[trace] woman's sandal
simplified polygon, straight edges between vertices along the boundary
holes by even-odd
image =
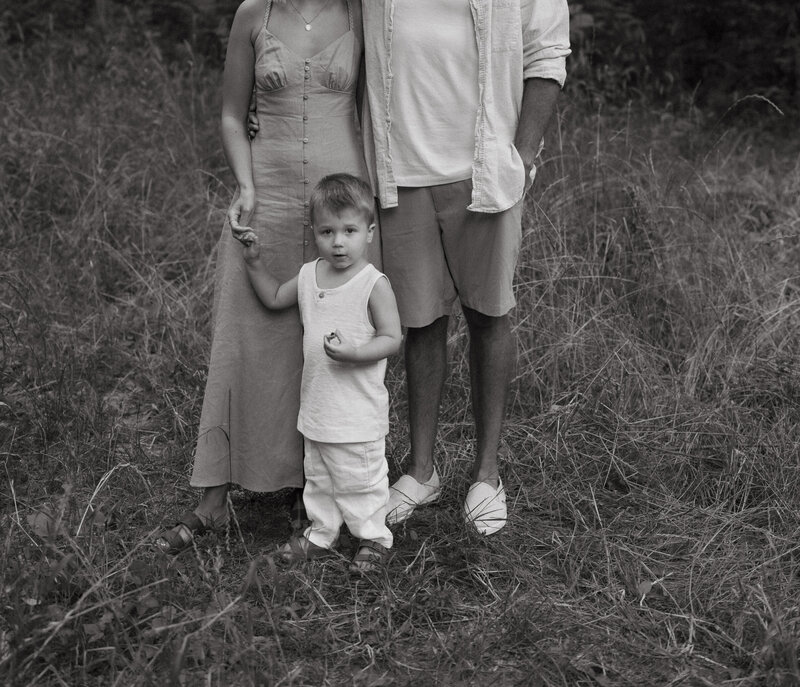
[[[355,555],[349,569],[350,573],[368,573],[377,571],[384,568],[391,554],[390,549],[373,540],[361,539],[358,544]]]
[[[165,531],[157,538],[155,544],[158,549],[166,554],[175,555],[191,547],[194,537],[200,536],[210,531],[221,529],[226,523],[206,525],[193,511],[186,511],[178,520],[172,528]],[[188,539],[184,539],[179,528],[184,527],[189,534]]]
[[[319,546],[302,536],[298,537],[292,536],[289,541],[278,549],[277,553],[280,559],[286,562],[292,563],[327,557],[335,554],[334,549]]]

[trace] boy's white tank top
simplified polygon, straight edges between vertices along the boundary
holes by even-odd
[[[373,338],[376,330],[369,321],[368,306],[369,297],[377,280],[385,276],[370,263],[343,285],[330,289],[318,288],[316,277],[316,260],[303,265],[298,276],[298,303],[304,330],[303,339],[304,361],[298,429],[304,436],[315,441],[331,443],[344,443],[374,441],[388,434],[388,393],[384,384],[386,359],[370,363],[346,363],[334,361],[324,351],[323,342],[326,335],[338,330],[346,340],[358,346]]]

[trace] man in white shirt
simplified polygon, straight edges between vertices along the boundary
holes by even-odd
[[[464,519],[485,535],[503,528],[507,518],[505,491],[498,472],[497,455],[515,350],[507,314],[515,304],[512,282],[521,240],[521,203],[534,175],[534,161],[566,75],[565,58],[570,53],[567,0],[366,0],[363,5],[369,115],[364,122],[366,155],[379,199],[384,266],[396,292],[402,324],[407,327],[405,358],[408,388],[411,458],[408,470],[392,487],[387,519],[390,525],[406,520],[418,506],[437,500],[441,486],[433,458],[439,409],[447,368],[447,321],[456,300],[460,302],[470,335],[470,377],[477,446],[469,490],[464,503]]]

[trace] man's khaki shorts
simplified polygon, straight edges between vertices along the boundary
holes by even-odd
[[[521,201],[508,210],[500,213],[477,213],[466,210],[471,201],[472,180],[417,188],[402,187],[398,189],[398,207],[380,210],[383,268],[396,294],[402,325],[409,327],[423,327],[443,316],[451,314],[456,298],[464,306],[490,316],[504,316],[515,304],[512,284],[521,242]]]

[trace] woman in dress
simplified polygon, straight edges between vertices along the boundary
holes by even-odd
[[[333,172],[346,172],[367,178],[355,99],[362,55],[361,12],[359,0],[245,0],[236,12],[229,39],[223,81],[221,131],[225,155],[238,185],[217,250],[211,355],[190,485],[204,489],[199,504],[159,537],[156,545],[165,552],[176,553],[190,545],[193,536],[228,523],[227,495],[231,483],[258,493],[303,486],[303,442],[296,428],[302,363],[302,336],[297,308],[273,313],[262,306],[249,283],[238,240],[247,226],[257,233],[266,267],[282,282],[296,274],[302,264],[316,258],[308,198],[319,178]],[[246,121],[253,88],[260,127],[252,142],[247,136]],[[373,241],[376,261],[381,243]]]

